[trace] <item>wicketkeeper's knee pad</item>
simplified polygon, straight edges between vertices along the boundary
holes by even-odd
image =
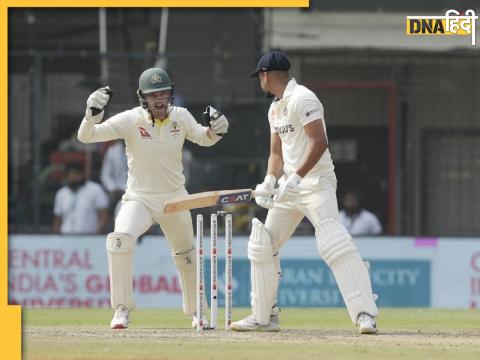
[[[183,297],[183,310],[185,314],[190,315],[194,314],[196,311],[196,272],[197,262],[195,249],[193,248],[184,252],[176,253],[172,257],[179,273]],[[207,308],[206,301],[206,297],[204,300],[204,308]]]
[[[272,307],[275,305],[281,271],[278,257],[275,251],[269,234],[264,225],[255,217],[252,221],[252,230],[248,244],[248,257],[251,263],[251,281],[252,285],[251,298],[252,312],[256,320],[260,324],[269,324]]]
[[[106,242],[106,248],[108,257],[110,281],[111,305],[114,309],[119,305],[123,305],[130,310],[135,309],[135,303],[133,295],[133,255],[135,244],[135,240],[128,234],[116,232],[112,232],[107,235]]]
[[[378,316],[378,311],[375,301],[375,295],[373,294],[368,270],[365,264],[361,258],[355,245],[350,235],[345,228],[337,219],[331,218],[326,218],[316,224],[316,228],[317,246],[321,255],[334,274],[339,288],[341,292],[353,323],[356,323],[359,314],[364,312],[374,316]]]

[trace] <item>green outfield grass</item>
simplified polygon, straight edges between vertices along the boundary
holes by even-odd
[[[178,309],[143,309],[132,312],[130,329],[113,331],[108,328],[112,312],[105,309],[67,309],[23,310],[23,359],[203,359],[214,360],[221,359],[238,360],[242,359],[271,360],[294,359],[450,359],[480,359],[480,312],[475,310],[460,311],[421,309],[382,309],[378,322],[380,333],[376,335],[359,335],[349,320],[346,309],[312,309],[284,308],[280,316],[282,330],[278,333],[238,333],[225,330],[198,332],[189,328],[190,322]],[[249,314],[249,309],[234,308],[234,320]],[[219,317],[219,323],[223,326],[223,318]]]

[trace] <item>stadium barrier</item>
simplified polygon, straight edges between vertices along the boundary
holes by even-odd
[[[369,261],[373,290],[379,297],[377,305],[395,307],[474,308],[480,301],[480,238],[362,237],[354,239],[364,260]],[[9,302],[31,308],[46,307],[109,307],[109,291],[108,270],[104,236],[16,235],[10,235],[9,240]],[[283,275],[278,296],[279,305],[285,307],[330,307],[343,306],[343,301],[331,272],[319,257],[314,237],[294,237],[281,249],[282,269]],[[135,251],[134,285],[136,301],[139,308],[171,307],[181,307],[181,288],[165,239],[161,236],[145,236]],[[250,283],[250,268],[247,256],[247,236],[237,236],[233,244],[233,269],[234,307],[249,305]],[[219,306],[223,306],[224,300],[223,288],[224,270],[221,266],[218,273],[219,290]],[[219,261],[223,255],[223,242],[219,237],[218,246]],[[206,261],[205,272],[210,272],[210,262]],[[208,247],[208,237],[206,233],[205,242]],[[207,278],[206,289],[210,288]]]

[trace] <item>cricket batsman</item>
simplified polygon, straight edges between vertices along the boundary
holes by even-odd
[[[103,142],[115,139],[124,139],[126,146],[126,154],[128,161],[128,178],[126,191],[122,199],[122,206],[115,220],[114,232],[108,234],[106,240],[110,279],[111,305],[115,312],[111,324],[111,329],[124,329],[128,327],[130,313],[135,307],[133,292],[133,255],[137,239],[155,222],[159,224],[171,249],[171,255],[179,273],[183,297],[183,312],[192,318],[192,326],[196,328],[196,258],[192,220],[189,210],[164,215],[163,210],[165,201],[187,194],[182,164],[182,148],[186,140],[205,146],[212,146],[220,140],[223,134],[227,133],[229,125],[227,118],[212,107],[207,107],[206,114],[210,127],[204,127],[197,122],[187,109],[173,105],[174,87],[167,73],[162,68],[149,68],[140,75],[137,93],[140,106],[122,112],[102,122],[105,108],[112,94],[108,86],[95,91],[88,97],[85,116],[78,131],[78,139],[83,143]]]
[[[267,114],[271,130],[270,151],[266,178],[255,190],[272,191],[279,177],[279,192],[274,200],[268,197],[256,197],[257,204],[269,210],[264,225],[257,219],[253,219],[247,254],[251,264],[251,299],[252,315],[230,325],[231,329],[239,331],[279,331],[278,308],[276,304],[277,294],[281,273],[279,255],[280,248],[291,237],[301,220],[306,216],[314,227],[317,247],[321,256],[333,273],[353,323],[357,325],[361,334],[371,334],[377,332],[375,319],[378,313],[368,271],[351,237],[339,219],[336,195],[336,179],[334,167],[328,146],[323,106],[315,94],[289,77],[290,62],[282,52],[272,51],[262,55],[251,77],[259,77],[261,89],[273,100]]]

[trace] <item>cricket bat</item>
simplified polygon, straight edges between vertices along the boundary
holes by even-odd
[[[278,191],[257,191],[250,189],[238,189],[234,190],[230,190],[210,191],[186,195],[166,202],[164,209],[164,213],[169,213],[188,210],[192,209],[210,207],[228,205],[233,204],[246,203],[250,202],[253,197],[258,196],[270,196],[276,193]]]

